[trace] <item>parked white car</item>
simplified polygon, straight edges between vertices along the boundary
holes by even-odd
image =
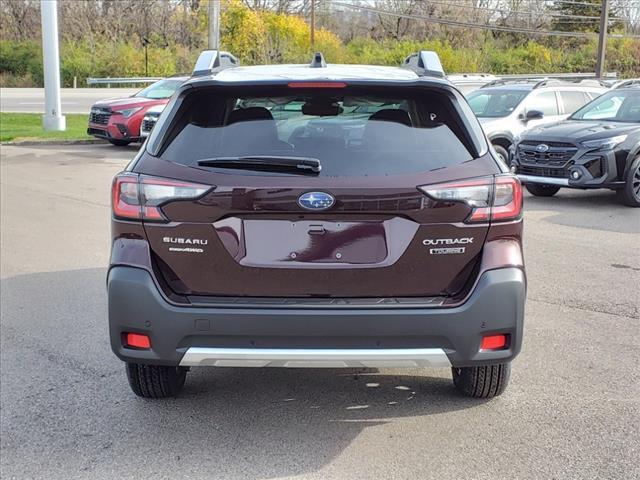
[[[467,97],[470,107],[479,119],[487,137],[495,148],[497,154],[508,164],[509,160],[509,152],[515,141],[523,132],[531,128],[563,120],[587,103],[609,90],[595,80],[584,80],[577,83],[551,79],[539,80],[496,80],[471,93]]]

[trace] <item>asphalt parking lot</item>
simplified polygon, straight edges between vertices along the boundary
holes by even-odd
[[[554,198],[526,198],[525,246],[529,285],[523,353],[515,360],[510,387],[502,397],[486,402],[457,397],[447,370],[326,370],[194,369],[180,398],[163,401],[144,401],[129,392],[122,363],[111,353],[107,334],[105,278],[109,252],[109,179],[135,154],[135,148],[118,149],[109,145],[57,147],[0,146],[1,152],[1,434],[0,476],[4,479],[214,478],[219,479],[627,479],[640,478],[640,210],[617,205],[613,192],[562,191]]]

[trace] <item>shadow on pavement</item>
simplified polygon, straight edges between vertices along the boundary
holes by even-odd
[[[146,478],[181,470],[199,479],[209,471],[216,478],[266,479],[317,472],[348,448],[352,441],[369,428],[404,418],[437,415],[483,405],[456,395],[448,371],[432,370],[390,371],[325,369],[192,369],[181,397],[153,402],[137,398],[129,391],[122,363],[112,354],[108,345],[105,276],[104,268],[22,275],[2,280],[2,381],[3,471],[10,476],[38,477],[40,469],[50,477],[109,473],[109,478],[128,476],[133,471]],[[436,441],[441,432],[425,430],[419,434]]]

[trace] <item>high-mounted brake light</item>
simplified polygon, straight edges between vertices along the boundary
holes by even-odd
[[[469,223],[492,221],[504,221],[516,219],[520,216],[522,208],[522,188],[518,179],[512,175],[486,177],[465,181],[423,186],[418,188],[430,197],[436,200],[465,203],[474,210],[465,221]]]
[[[118,218],[134,220],[142,219],[146,221],[167,222],[160,209],[161,205],[170,201],[192,199],[199,197],[211,189],[211,186],[127,173],[117,175],[114,179],[112,189],[112,203],[113,215]]]
[[[289,88],[344,88],[348,85],[343,82],[291,82],[287,84]]]

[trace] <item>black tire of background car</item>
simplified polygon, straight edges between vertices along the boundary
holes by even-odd
[[[145,398],[163,398],[175,396],[182,390],[186,377],[187,369],[182,367],[173,367],[130,363],[126,363],[126,369],[128,381],[133,392],[138,396]]]
[[[559,191],[561,187],[553,185],[533,184],[526,184],[525,187],[528,192],[535,196],[550,197],[554,195]]]
[[[507,150],[503,147],[499,145],[493,144],[494,150],[495,148],[496,153],[502,157],[505,164],[509,165],[509,155]]]
[[[453,378],[453,382],[457,390],[465,396],[475,398],[492,398],[503,393],[509,382],[511,366],[509,362],[504,364],[499,364],[483,366],[452,368]]]
[[[635,207],[640,207],[640,155],[635,157],[627,173],[625,186],[621,189],[617,190],[617,195],[620,202],[628,206]]]
[[[124,140],[120,140],[110,139],[109,142],[113,145],[121,147],[129,145],[132,142]]]

